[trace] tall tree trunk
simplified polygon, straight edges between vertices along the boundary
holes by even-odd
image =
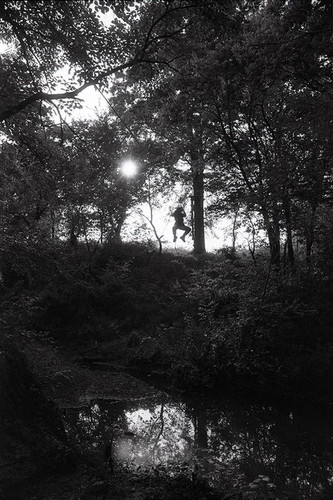
[[[278,231],[274,224],[270,224],[270,226],[268,230],[268,234],[270,249],[270,253],[272,265],[274,267],[280,267],[281,254],[280,241],[280,233],[278,228]]]
[[[109,213],[110,220],[111,224],[111,229],[108,233],[106,239],[107,242],[121,242],[121,231],[123,227],[127,215],[126,210],[122,210],[114,220],[113,216],[114,215]]]
[[[274,211],[273,220],[271,221],[266,207],[262,207],[262,212],[266,231],[267,231],[270,249],[270,253],[271,263],[273,267],[280,267],[281,254],[280,245],[280,228],[278,218],[275,209]]]
[[[268,235],[270,248],[270,253],[272,265],[276,267],[280,267],[280,259],[281,255],[280,248],[280,239],[276,234],[274,230],[273,226],[271,226],[268,231]]]
[[[54,242],[55,240],[55,215],[53,210],[51,210],[51,241]]]
[[[104,231],[105,233],[104,224],[104,215],[102,211],[99,211],[98,213],[99,219],[99,223],[100,239],[100,243],[103,244],[104,242]]]
[[[233,221],[232,230],[232,250],[231,248],[232,253],[232,257],[234,258],[236,254],[236,249],[237,231],[237,226],[238,208],[235,212]]]
[[[193,225],[192,229],[194,232],[193,236],[194,248],[194,254],[205,254],[204,214],[204,149],[202,141],[202,127],[200,115],[193,113],[191,121],[189,123],[189,130],[191,139],[190,154],[190,163],[192,170],[193,200]]]
[[[206,252],[205,247],[204,220],[204,167],[201,162],[197,161],[193,166],[193,180],[194,220],[194,254],[203,254]]]
[[[313,204],[312,203],[310,215],[305,229],[306,243],[306,261],[307,265],[310,265],[312,260],[312,248],[314,240],[315,215],[316,213],[317,206]]]
[[[292,240],[292,227],[291,220],[290,199],[287,192],[284,196],[283,202],[286,228],[287,240],[286,245],[287,243],[287,249],[288,261],[290,265],[291,269],[295,267],[295,261],[293,245]]]

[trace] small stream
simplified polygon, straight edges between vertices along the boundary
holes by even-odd
[[[148,468],[160,472],[194,474],[204,477],[213,485],[218,486],[222,476],[229,478],[230,483],[255,491],[264,486],[274,498],[294,500],[302,499],[317,500],[333,500],[333,417],[314,411],[306,414],[302,411],[282,410],[274,407],[233,401],[227,398],[221,402],[194,401],[186,402],[165,396],[133,402],[119,402],[103,400],[92,401],[84,407],[64,410],[64,418],[69,438],[87,455],[103,458],[106,443],[113,435],[113,450],[115,461],[131,468],[134,472]]]

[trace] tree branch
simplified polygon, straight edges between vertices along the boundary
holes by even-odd
[[[56,93],[49,93],[40,91],[33,94],[17,104],[9,107],[0,113],[0,121],[3,121],[18,113],[30,105],[40,101],[46,101],[51,102],[55,100],[70,99],[74,99],[84,90],[89,87],[100,83],[102,80],[115,73],[121,71],[141,62],[143,62],[134,58],[133,60],[118,66],[108,71],[103,72],[100,75],[72,91]]]

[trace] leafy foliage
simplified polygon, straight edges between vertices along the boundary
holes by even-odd
[[[165,368],[176,384],[189,389],[239,384],[267,394],[283,393],[288,397],[298,390],[300,398],[306,382],[306,394],[318,392],[323,397],[327,396],[332,364],[333,348],[330,338],[332,285],[319,269],[310,275],[306,268],[295,274],[285,274],[273,269],[264,258],[256,268],[251,259],[229,258],[213,256],[202,261],[186,257],[175,259],[172,254],[159,255],[136,245],[118,245],[114,243],[100,248],[92,255],[83,244],[75,250],[64,244],[46,246],[37,241],[24,246],[7,245],[7,249],[2,251],[3,279],[1,315],[6,324],[13,324],[15,318],[16,328],[31,328],[43,331],[48,330],[63,340],[112,342],[122,339],[130,346],[127,356],[130,363],[145,370]],[[13,312],[20,301],[22,312],[20,318]]]

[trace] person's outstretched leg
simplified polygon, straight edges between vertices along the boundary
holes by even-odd
[[[177,227],[175,224],[172,229],[173,235],[173,242],[176,242],[177,238],[176,233]]]
[[[185,237],[190,233],[191,229],[190,227],[186,226],[184,226],[184,232],[182,236],[181,235],[181,239],[185,242]]]

